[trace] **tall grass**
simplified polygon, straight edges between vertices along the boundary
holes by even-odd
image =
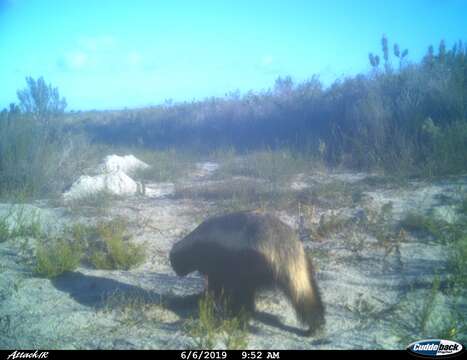
[[[199,318],[189,320],[185,326],[185,330],[187,334],[192,340],[195,348],[200,349],[214,349],[220,346],[229,349],[243,349],[247,347],[248,343],[248,320],[246,314],[242,312],[238,316],[233,316],[224,310],[228,307],[228,299],[221,299],[222,311],[219,311],[216,301],[212,295],[206,294],[199,300]]]
[[[36,121],[29,115],[3,111],[0,115],[0,198],[8,199],[36,197],[59,193],[75,179],[76,175],[81,173],[86,165],[86,159],[91,156],[92,150],[88,145],[86,139],[81,135],[73,135],[62,132],[58,124],[53,127],[46,126]]]

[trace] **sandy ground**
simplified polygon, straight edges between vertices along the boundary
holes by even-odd
[[[276,209],[274,213],[302,233],[305,247],[314,255],[317,278],[326,307],[326,330],[313,337],[305,337],[292,309],[280,292],[272,290],[262,293],[257,300],[257,314],[249,323],[248,349],[402,349],[413,340],[438,336],[439,328],[448,328],[457,308],[467,313],[465,290],[455,308],[454,299],[442,290],[443,280],[448,273],[448,254],[444,245],[423,234],[406,233],[403,237],[382,242],[363,226],[358,225],[360,220],[379,213],[386,204],[391,203],[391,216],[385,222],[393,230],[408,211],[435,215],[451,221],[460,215],[455,210],[460,188],[467,184],[466,178],[461,177],[434,182],[412,182],[402,186],[376,185],[361,192],[358,201],[335,208],[330,207],[327,199],[318,196],[312,209]],[[177,195],[175,185],[165,184],[147,184],[147,196],[135,196],[115,201],[105,216],[123,216],[129,219],[132,241],[147,244],[147,257],[144,264],[130,271],[105,271],[83,267],[52,280],[34,276],[20,241],[16,239],[0,242],[0,348],[121,349],[169,349],[194,347],[193,339],[186,333],[184,323],[196,314],[196,294],[203,290],[203,280],[197,273],[180,279],[173,272],[168,261],[168,253],[172,245],[206,218],[218,211],[215,200]],[[71,222],[93,222],[93,211],[75,212],[49,201],[39,201],[24,207],[30,212],[39,214],[44,228],[50,233]],[[367,174],[321,172],[312,174],[301,174],[291,181],[288,192],[301,191],[335,181],[346,184],[354,184],[365,180]],[[204,163],[185,181],[184,186],[194,188],[220,182],[211,178],[218,168],[218,164]],[[311,230],[330,217],[340,220],[344,225],[319,237]],[[441,279],[440,291],[432,292],[435,275]],[[0,216],[12,207],[3,203],[0,207]]]

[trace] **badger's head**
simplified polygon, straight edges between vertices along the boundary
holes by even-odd
[[[195,260],[194,248],[191,244],[187,244],[183,239],[175,244],[172,248],[169,255],[171,265],[174,270],[178,276],[185,276],[193,271],[197,270],[196,259]]]

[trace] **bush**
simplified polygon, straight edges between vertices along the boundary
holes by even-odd
[[[37,239],[40,239],[44,237],[44,233],[38,209],[27,210],[26,205],[19,204],[21,205],[10,205],[8,210],[4,215],[0,216],[0,242],[15,238],[25,238],[29,237]]]
[[[127,270],[142,263],[145,258],[144,249],[144,245],[137,245],[129,243],[129,237],[126,236],[126,224],[124,220],[120,219],[116,219],[108,222],[104,222],[97,225],[96,230],[101,242],[90,246],[90,251],[89,260],[97,269],[120,269]]]
[[[79,265],[82,255],[80,247],[76,244],[74,244],[62,238],[56,238],[45,244],[39,244],[36,250],[36,263],[35,272],[37,275],[49,278],[53,278],[65,272],[75,270]]]
[[[29,88],[19,91],[21,102],[20,107],[11,105],[9,110],[3,110],[0,114],[0,197],[10,199],[18,197],[37,197],[60,192],[73,181],[76,174],[82,171],[87,159],[92,155],[93,151],[83,134],[72,134],[64,129],[63,122],[64,99],[60,100],[58,96],[58,91],[49,86],[39,79],[37,83],[31,79],[27,79]]]
[[[236,317],[231,316],[231,314],[225,313],[220,314],[216,307],[216,303],[214,299],[211,295],[207,294],[199,300],[199,319],[189,321],[186,326],[186,332],[194,341],[195,348],[204,349],[212,349],[216,347],[221,340],[226,349],[243,349],[247,347],[248,343],[247,319],[246,315],[242,313]],[[227,304],[228,300],[224,298],[222,309],[228,308]]]

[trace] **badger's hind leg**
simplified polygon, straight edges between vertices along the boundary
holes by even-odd
[[[233,287],[228,295],[228,301],[231,301],[229,306],[234,316],[240,315],[244,315],[249,316],[253,315],[255,311],[255,289],[252,287],[247,285]]]
[[[229,277],[224,278],[218,274],[207,275],[207,282],[208,286],[206,290],[209,295],[213,297],[217,308],[222,308],[224,314],[230,316],[237,316],[241,314],[244,314],[249,316],[255,312],[255,295],[256,289],[247,283],[242,283],[241,279],[236,279]]]

